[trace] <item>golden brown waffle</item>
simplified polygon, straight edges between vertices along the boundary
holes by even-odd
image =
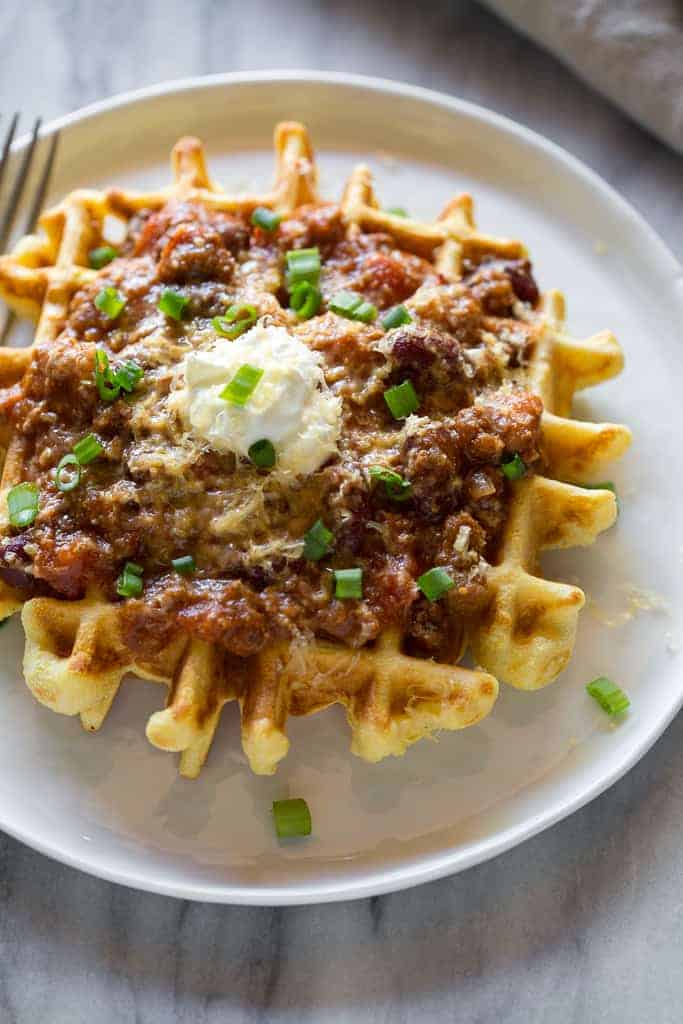
[[[561,481],[562,477],[585,482],[608,462],[624,454],[631,442],[630,431],[622,425],[581,422],[568,418],[574,392],[619,374],[624,359],[615,337],[607,330],[580,342],[563,333],[564,299],[556,290],[545,297],[544,322],[527,374],[527,386],[541,397],[544,403],[542,429],[549,476],[535,475],[516,483],[498,563],[488,573],[494,597],[487,619],[470,635],[470,645],[477,659],[498,677],[521,689],[537,689],[555,678],[568,663],[573,649],[579,612],[586,598],[578,587],[546,580],[538,576],[538,554],[544,550],[591,545],[598,534],[613,524],[617,513],[616,497],[610,490],[584,488]]]
[[[580,343],[562,333],[562,299],[556,292],[548,298],[544,313],[533,315],[538,342],[524,383],[544,399],[543,432],[550,476],[534,476],[515,484],[501,556],[489,572],[493,599],[489,616],[467,638],[484,672],[405,655],[399,632],[386,632],[374,646],[357,650],[329,642],[273,646],[254,658],[240,659],[202,641],[181,636],[159,655],[133,656],[125,640],[120,604],[109,604],[95,592],[79,602],[36,597],[23,604],[22,620],[26,635],[25,677],[36,698],[60,714],[80,714],[85,729],[100,728],[125,673],[169,684],[168,706],[152,715],[146,730],[151,743],[163,749],[181,752],[180,772],[189,777],[197,776],[206,758],[223,704],[235,699],[240,704],[243,748],[255,773],[272,773],[289,748],[285,730],[288,714],[307,715],[338,701],[346,707],[354,753],[370,761],[403,753],[409,744],[438,729],[460,729],[478,721],[491,711],[498,689],[496,676],[522,688],[540,687],[556,676],[570,657],[583,594],[578,588],[546,581],[534,574],[539,550],[588,544],[616,518],[615,496],[608,490],[585,490],[554,478],[587,479],[602,463],[621,454],[629,444],[629,431],[622,426],[586,424],[567,419],[574,391],[618,374],[622,364],[620,349],[608,331]],[[154,193],[76,191],[41,218],[42,233],[24,238],[11,255],[0,258],[0,294],[13,309],[38,321],[35,342],[49,343],[61,330],[72,293],[93,276],[86,254],[102,241],[105,217],[129,218],[139,210],[160,208],[172,197],[194,200],[216,209],[246,213],[263,204],[284,213],[317,200],[315,164],[307,133],[299,123],[284,123],[275,131],[276,173],[274,189],[266,195],[228,195],[210,182],[200,141],[182,138],[173,151],[174,184]],[[345,188],[341,209],[350,235],[367,230],[388,232],[405,248],[430,258],[445,277],[458,280],[463,258],[484,252],[511,259],[526,255],[519,241],[491,238],[476,231],[470,196],[456,197],[432,225],[382,212],[374,195],[369,169],[358,167]],[[0,421],[0,439],[7,452],[0,490],[0,533],[7,531],[6,493],[22,476],[22,445]],[[0,388],[19,382],[31,358],[31,349],[0,350]],[[22,606],[21,592],[0,584],[0,617]]]

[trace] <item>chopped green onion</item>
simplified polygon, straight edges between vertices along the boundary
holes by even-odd
[[[335,583],[335,597],[342,599],[359,599],[363,597],[362,582],[362,578],[363,572],[362,568],[352,568],[348,569],[336,570],[333,572]]]
[[[104,375],[96,373],[95,380],[100,398],[104,401],[113,401],[120,396],[120,388],[117,384],[112,383],[113,377],[113,373],[109,381]]]
[[[399,304],[387,312],[381,319],[381,323],[384,330],[389,330],[400,326],[412,322],[412,318],[405,305]]]
[[[81,465],[78,459],[74,453],[69,453],[60,460],[55,471],[55,483],[59,491],[65,493],[74,489],[79,485],[81,477]]]
[[[109,369],[109,359],[105,349],[96,348],[94,356],[94,360],[95,372],[104,375]]]
[[[388,468],[380,466],[371,466],[368,471],[371,478],[384,483],[387,496],[393,500],[398,501],[405,501],[411,496],[412,486],[410,482],[406,480],[398,473]]]
[[[317,286],[321,268],[320,254],[317,246],[307,249],[291,250],[286,253],[286,278],[287,284],[290,289],[296,284],[302,281],[306,281]]]
[[[377,316],[377,307],[373,304],[364,300],[357,308],[354,313],[353,318],[354,320],[366,323],[374,322]]]
[[[252,463],[261,468],[270,468],[276,464],[276,453],[273,445],[268,439],[262,439],[253,443],[248,450],[248,455]]]
[[[89,261],[91,268],[99,270],[118,256],[117,250],[110,245],[104,245],[90,250],[89,255]]]
[[[609,715],[614,716],[622,713],[630,707],[630,700],[623,690],[606,677],[598,677],[586,686],[587,691]]]
[[[597,489],[608,490],[615,494],[616,498],[616,489],[615,484],[611,481],[601,481],[603,482],[591,483],[583,483],[579,485],[586,489]]]
[[[304,534],[304,545],[303,554],[304,558],[313,561],[318,561],[330,552],[334,537],[333,533],[324,524],[319,518],[310,529]]]
[[[57,465],[55,475],[55,482],[58,489],[63,492],[68,492],[77,487],[81,479],[81,468],[91,462],[104,452],[104,448],[94,434],[90,433],[75,444],[72,452],[64,456]]]
[[[286,800],[273,801],[272,808],[275,821],[276,830],[278,838],[286,838],[311,835],[312,826],[311,815],[306,801],[300,797]]]
[[[212,324],[217,332],[233,340],[251,328],[258,318],[258,311],[253,305],[245,304],[234,304],[229,307],[223,317],[213,317]]]
[[[256,207],[251,215],[251,222],[253,226],[259,227],[265,231],[270,232],[275,231],[279,225],[282,219],[281,215],[265,207]]]
[[[394,418],[399,419],[405,418],[415,412],[419,407],[420,401],[410,380],[405,380],[399,385],[393,386],[384,392],[384,398]]]
[[[418,578],[417,583],[419,588],[424,595],[430,602],[434,602],[441,598],[444,594],[454,586],[454,582],[445,569],[441,567],[434,567],[423,574]]]
[[[81,466],[87,465],[99,456],[104,452],[104,448],[100,443],[95,435],[91,433],[83,438],[74,445],[73,450],[74,455]]]
[[[100,398],[105,401],[113,401],[119,397],[121,390],[131,393],[144,375],[142,369],[132,360],[127,360],[115,372],[111,369],[107,353],[102,349],[97,348],[95,352],[94,363],[94,377]]]
[[[329,302],[329,310],[350,319],[367,323],[371,322],[377,317],[377,310],[374,305],[363,300],[362,296],[352,291],[344,290],[332,296]]]
[[[391,207],[386,209],[385,212],[396,217],[407,218],[409,214],[405,208],[396,206],[397,207]]]
[[[143,592],[142,567],[136,563],[130,562],[126,562],[122,572],[117,581],[116,590],[119,595],[127,598],[140,596]]]
[[[301,281],[294,285],[290,292],[290,308],[295,311],[299,320],[306,320],[317,314],[321,303],[321,294],[318,288],[307,281]]]
[[[37,484],[26,482],[13,486],[7,494],[7,502],[9,514],[9,518],[11,525],[17,528],[23,528],[33,523],[39,511],[39,492]]]
[[[610,490],[616,501],[616,514],[620,515],[622,511],[622,504],[616,493],[616,488],[614,484],[611,480],[602,480],[598,483],[582,483],[581,486],[585,487],[589,490]]]
[[[189,303],[189,299],[181,294],[170,289],[165,289],[162,294],[159,301],[158,306],[159,311],[171,318],[178,321],[181,320],[184,312]]]
[[[194,558],[191,554],[173,559],[171,564],[174,570],[181,575],[186,575],[195,571],[196,567],[196,563]]]
[[[142,378],[144,374],[143,370],[132,360],[128,360],[113,373],[113,380],[118,384],[121,389],[127,393],[131,393]]]
[[[525,475],[527,467],[517,452],[513,457],[506,462],[502,463],[501,467],[502,471],[507,478],[511,480],[517,480],[521,478]]]
[[[102,349],[97,348],[95,352],[94,363],[95,367],[94,374],[96,384],[100,398],[104,401],[113,401],[119,396],[120,390],[120,386],[115,380],[113,372],[110,367],[107,353]]]
[[[243,364],[237,371],[235,375],[220,393],[219,397],[236,405],[245,406],[264,374],[264,370],[255,367],[250,364]]]
[[[95,299],[95,305],[108,319],[113,320],[117,318],[126,304],[126,298],[121,295],[115,287],[104,287],[98,294]]]
[[[245,320],[232,324],[223,317],[216,317],[212,318],[212,324],[216,332],[233,340],[248,329],[253,323]]]
[[[359,308],[363,301],[362,297],[353,291],[343,290],[336,294],[330,299],[328,304],[331,311],[353,320],[355,310]]]

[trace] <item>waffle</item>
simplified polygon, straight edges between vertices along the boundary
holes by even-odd
[[[369,761],[402,754],[411,743],[435,731],[460,729],[478,722],[492,710],[500,679],[525,690],[543,686],[557,676],[571,656],[583,593],[576,587],[544,580],[538,573],[537,558],[540,550],[589,544],[616,519],[616,501],[610,490],[588,490],[576,485],[628,448],[630,433],[620,425],[583,423],[568,418],[574,392],[617,374],[623,365],[619,346],[609,331],[580,342],[563,333],[563,301],[558,292],[548,295],[542,311],[531,314],[537,341],[523,384],[544,399],[543,434],[547,472],[514,483],[502,547],[488,575],[491,599],[486,615],[467,630],[459,655],[467,646],[481,667],[470,668],[406,654],[399,629],[386,630],[374,644],[358,649],[318,639],[303,643],[278,643],[249,658],[240,658],[219,647],[181,634],[161,652],[142,657],[131,653],[122,623],[121,604],[108,602],[95,590],[77,602],[40,596],[24,601],[21,591],[0,583],[0,614],[3,618],[21,608],[26,640],[24,675],[35,698],[58,713],[78,715],[87,730],[101,727],[125,673],[168,684],[168,702],[147,723],[147,737],[157,748],[180,753],[180,773],[187,777],[197,777],[207,756],[223,705],[234,700],[240,705],[243,749],[254,773],[271,774],[288,751],[286,724],[289,715],[308,715],[337,702],[345,707],[352,735],[351,751]],[[10,255],[0,258],[0,294],[12,309],[37,321],[35,343],[48,344],[60,333],[72,294],[96,274],[88,268],[88,251],[102,242],[106,217],[128,219],[140,210],[159,209],[173,197],[192,200],[223,211],[248,213],[260,205],[285,213],[318,200],[315,162],[306,130],[297,123],[283,123],[275,131],[276,175],[271,193],[228,195],[210,181],[200,141],[182,138],[172,150],[173,184],[153,193],[77,190],[41,218],[41,233],[24,238]],[[517,241],[489,237],[476,230],[469,195],[456,196],[435,223],[426,224],[382,211],[376,198],[369,169],[361,165],[352,173],[340,204],[348,235],[371,230],[390,233],[403,248],[428,258],[446,279],[458,281],[466,257],[483,252],[506,258],[523,258],[526,249]],[[23,477],[21,443],[0,416],[0,442],[7,451],[0,489],[0,535],[9,532],[6,494]],[[31,360],[31,348],[0,350],[0,387],[6,396],[19,381]]]

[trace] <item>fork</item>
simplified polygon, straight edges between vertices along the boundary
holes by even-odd
[[[3,143],[0,158],[0,246],[0,253],[4,250],[15,222],[17,214],[30,174],[39,139],[41,119],[36,119],[33,126],[30,142],[24,152],[13,180],[6,191],[3,188],[9,161],[10,152],[19,121],[19,114],[15,113],[12,118]],[[30,205],[22,233],[27,234],[34,230],[45,196],[53,168],[59,136],[59,132],[54,132],[50,137],[48,151]],[[5,344],[16,318],[10,310],[7,315],[0,334],[0,346]]]

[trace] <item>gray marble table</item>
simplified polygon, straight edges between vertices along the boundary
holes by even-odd
[[[679,718],[642,762],[606,794],[574,816],[508,854],[459,876],[396,895],[316,908],[252,909],[198,905],[126,890],[61,867],[0,833],[0,1024],[207,1024],[215,1022],[455,1022],[521,1024],[672,1024],[683,1019],[683,899],[683,719]],[[4,0],[0,6],[0,107],[50,117],[119,91],[175,77],[237,69],[314,66],[404,79],[478,101],[537,129],[585,160],[633,202],[681,257],[682,161],[617,112],[547,56],[470,2],[341,0],[250,0],[246,3],[194,0]]]

